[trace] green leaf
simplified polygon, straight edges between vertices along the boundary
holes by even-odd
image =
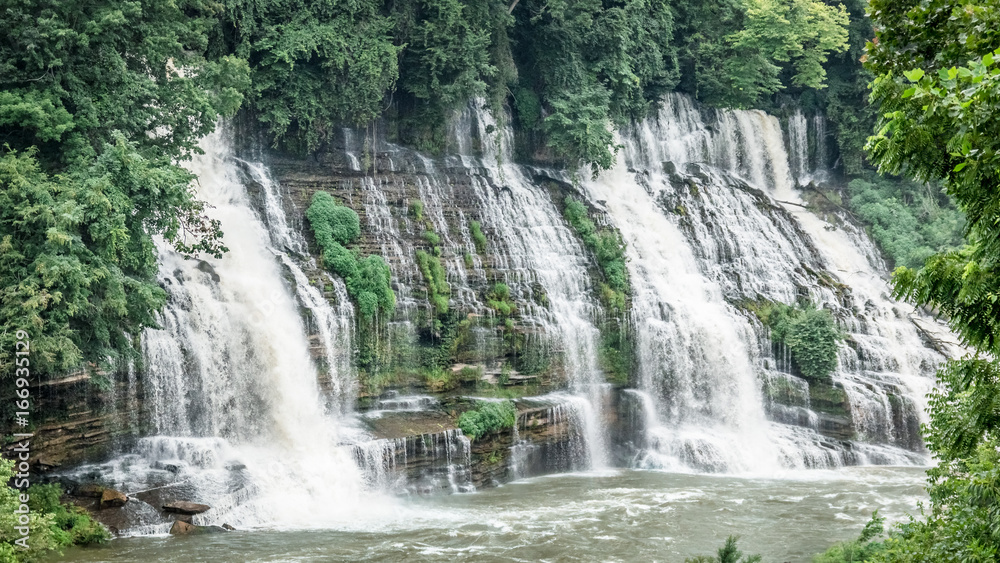
[[[915,83],[925,76],[925,72],[921,69],[913,69],[915,70],[905,71],[904,76],[910,81]]]

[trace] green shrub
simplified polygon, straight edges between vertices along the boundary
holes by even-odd
[[[14,461],[0,458],[0,561],[21,562],[37,561],[47,552],[69,546],[102,543],[110,539],[110,534],[102,525],[94,520],[81,508],[70,505],[64,505],[60,502],[61,490],[58,485],[34,485],[24,493],[6,485],[14,475]],[[20,536],[14,528],[21,525],[18,512],[22,504],[20,497],[23,493],[28,495],[28,525],[30,532],[27,550],[14,543]]]
[[[431,245],[435,247],[439,245],[441,240],[439,235],[432,231],[428,230],[423,233],[422,237]]]
[[[865,526],[859,538],[855,540],[835,544],[822,554],[814,558],[814,563],[857,563],[868,561],[874,556],[885,551],[886,546],[884,542],[875,540],[884,532],[884,517],[879,516],[876,510],[871,519]]]
[[[338,205],[332,196],[326,192],[317,192],[313,195],[311,206],[306,210],[306,215],[312,227],[317,240],[320,245],[324,249],[333,241],[345,246],[355,241],[360,235],[360,222],[357,213],[348,207]]]
[[[450,370],[446,370],[439,367],[433,367],[424,372],[424,381],[429,390],[433,392],[444,392],[454,390],[459,386],[460,382],[455,373]]]
[[[486,237],[482,231],[480,223],[477,221],[470,221],[470,228],[471,234],[477,253],[480,254],[485,254],[487,245],[487,241]]]
[[[63,492],[58,484],[32,485],[28,490],[30,498],[29,505],[34,512],[54,515],[54,534],[61,545],[88,545],[102,543],[110,539],[111,535],[103,525],[93,519],[83,508],[73,505],[66,505],[59,502]]]
[[[495,433],[505,429],[513,428],[516,423],[517,413],[515,405],[510,400],[500,402],[480,402],[476,409],[464,412],[458,419],[458,426],[469,439],[474,441],[488,434]]]
[[[700,556],[685,559],[685,563],[760,563],[763,558],[759,555],[749,555],[745,556],[738,550],[737,546],[738,536],[729,536],[726,541],[723,547],[719,548],[715,557],[711,556]]]
[[[417,263],[425,282],[429,300],[438,315],[445,315],[448,311],[448,298],[451,292],[450,287],[447,282],[445,270],[438,257],[433,256],[422,250],[417,250],[416,255]]]
[[[871,236],[893,262],[895,266],[918,268],[924,265],[925,260],[934,253],[950,251],[962,247],[965,219],[949,196],[943,192],[939,185],[887,177],[871,176],[852,180],[848,186],[850,197],[849,204],[854,214],[865,223]]]
[[[417,221],[423,221],[423,212],[424,206],[422,200],[412,200],[409,208],[411,216]]]
[[[791,353],[792,361],[805,378],[819,380],[827,378],[836,367],[838,344],[842,336],[831,313],[824,309],[820,309],[810,306],[804,308],[794,307],[780,303],[768,303],[750,307],[770,330],[772,342],[786,345]]]
[[[497,312],[501,317],[506,318],[516,312],[516,305],[511,298],[509,287],[503,283],[495,283],[491,289],[487,293],[487,306]],[[511,321],[508,317],[507,321]]]
[[[571,196],[566,196],[564,215],[569,224],[580,237],[587,248],[593,251],[606,282],[601,288],[601,298],[606,305],[623,313],[626,303],[625,296],[630,290],[626,265],[625,246],[618,233],[610,229],[598,229],[589,216],[588,209],[583,203]]]
[[[322,250],[322,265],[343,278],[349,294],[356,304],[362,317],[366,320],[372,320],[379,311],[388,317],[395,310],[395,296],[391,288],[391,270],[380,256],[373,255],[360,259],[356,251],[349,250],[345,246],[356,241],[360,235],[360,223],[357,214],[349,208],[337,204],[331,195],[325,192],[316,192],[305,215]]]

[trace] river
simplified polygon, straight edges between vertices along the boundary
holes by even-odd
[[[854,467],[837,470],[795,471],[779,477],[749,477],[628,470],[554,475],[522,480],[475,493],[394,499],[372,506],[371,515],[339,529],[289,530],[259,529],[192,537],[152,536],[117,539],[102,547],[73,549],[51,561],[80,562],[203,561],[220,562],[419,561],[634,561],[681,562],[687,557],[715,552],[729,534],[741,535],[740,548],[745,553],[760,553],[766,562],[807,562],[834,542],[855,538],[876,508],[891,521],[903,520],[924,498],[924,469],[909,467]]]

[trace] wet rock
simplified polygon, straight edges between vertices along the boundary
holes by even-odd
[[[224,533],[230,531],[230,530],[222,526],[201,526],[195,525],[178,520],[174,522],[169,533],[173,535],[196,535],[216,533]]]
[[[192,533],[196,529],[195,525],[179,520],[174,522],[174,523],[170,529],[169,533],[173,535],[184,535]]]
[[[179,464],[178,464],[159,461],[155,462],[153,467],[156,469],[163,470],[176,474],[180,471],[181,467]]]
[[[175,501],[162,505],[162,509],[166,512],[188,515],[193,515],[205,512],[211,508],[210,506],[203,504],[185,501]]]
[[[221,527],[228,531],[235,531],[235,528],[228,524],[229,523],[224,523]]]
[[[129,498],[125,494],[110,488],[104,488],[100,498],[100,508],[104,509],[107,508],[116,508],[124,506]]]
[[[101,498],[105,490],[105,487],[95,484],[86,484],[75,488],[74,494],[77,496],[89,498]]]
[[[222,279],[211,264],[205,261],[201,260],[198,265],[197,269],[210,275],[213,281],[218,282]]]
[[[37,471],[42,473],[50,471],[59,467],[61,464],[49,458],[41,457],[34,462],[34,466]]]

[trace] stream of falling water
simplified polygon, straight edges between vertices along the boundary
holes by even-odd
[[[670,94],[657,117],[638,124],[622,135],[623,152],[615,168],[584,185],[592,200],[604,205],[627,241],[634,290],[632,315],[637,328],[640,385],[646,407],[653,411],[646,428],[647,451],[642,461],[657,467],[720,471],[772,471],[785,467],[837,466],[846,463],[921,463],[920,455],[896,448],[854,443],[849,460],[812,430],[817,424],[805,394],[798,428],[768,421],[759,381],[775,377],[797,381],[788,374],[761,367],[768,338],[730,303],[761,298],[791,303],[803,286],[817,305],[834,308],[851,344],[840,347],[839,364],[832,381],[845,390],[858,439],[908,449],[919,448],[915,417],[922,416],[922,401],[941,356],[925,346],[911,320],[913,309],[889,299],[883,265],[872,243],[852,224],[833,226],[806,209],[792,178],[807,181],[820,176],[808,152],[807,119],[799,113],[788,120],[793,154],[791,166],[778,119],[758,111],[718,111],[709,126],[688,98]],[[844,298],[805,272],[827,270],[851,288]],[[893,419],[914,420],[904,428],[894,427]],[[901,402],[894,412],[890,392]],[[854,307],[840,304],[846,297]]]
[[[619,159],[614,169],[585,184],[592,200],[603,201],[625,240],[629,255],[628,268],[633,285],[632,306],[638,344],[640,388],[660,400],[651,405],[656,423],[646,429],[650,457],[645,462],[668,469],[679,470],[691,467],[719,471],[767,471],[779,466],[779,453],[770,436],[755,373],[738,318],[728,313],[719,288],[701,275],[693,254],[679,228],[664,215],[653,198]]]
[[[144,337],[147,370],[146,385],[151,390],[155,435],[142,439],[135,453],[115,461],[107,480],[126,485],[126,493],[140,495],[158,485],[168,473],[181,472],[185,479],[168,485],[174,496],[195,498],[213,507],[208,513],[194,517],[196,523],[299,528],[336,526],[362,519],[383,507],[377,494],[367,490],[349,449],[340,445],[338,409],[329,414],[317,383],[317,368],[311,359],[307,337],[296,298],[283,278],[282,268],[291,270],[304,305],[311,310],[329,359],[334,392],[350,396],[351,372],[344,372],[339,356],[345,321],[328,303],[286,252],[304,249],[300,236],[288,229],[273,187],[259,169],[255,175],[265,190],[267,228],[254,213],[224,132],[216,132],[201,141],[205,154],[194,158],[190,166],[198,178],[197,195],[211,206],[213,218],[220,219],[228,252],[221,259],[191,260],[160,245],[161,281],[170,297],[162,318],[163,330],[148,330]]]
[[[484,169],[489,180],[477,174],[472,178],[485,223],[501,238],[508,251],[506,269],[515,273],[522,284],[537,281],[543,288],[549,304],[548,308],[537,306],[528,311],[528,316],[546,325],[546,333],[558,335],[571,392],[585,400],[577,403],[587,446],[587,458],[583,468],[600,469],[609,465],[607,439],[601,413],[610,390],[598,365],[599,331],[592,321],[600,307],[594,300],[589,276],[580,274],[587,271],[586,255],[576,236],[568,229],[547,192],[532,182],[521,167],[511,162],[512,131],[509,126],[497,123],[478,100],[463,113],[455,132],[462,164],[473,174]],[[480,160],[468,156],[473,132],[481,139],[483,156]]]

